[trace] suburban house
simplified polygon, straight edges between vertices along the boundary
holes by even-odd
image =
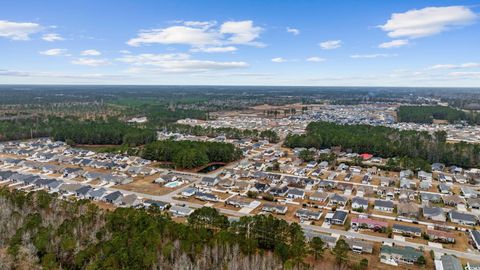
[[[351,205],[353,210],[357,210],[361,209],[364,211],[368,209],[369,201],[366,199],[359,197],[356,197],[352,198],[352,203]]]
[[[195,194],[198,190],[197,188],[193,187],[189,187],[187,188],[181,192],[181,195],[185,197],[190,197],[194,195],[195,195]]]
[[[397,206],[397,214],[404,217],[416,219],[419,215],[419,207],[417,204],[406,202],[400,202]]]
[[[184,216],[188,216],[194,212],[194,211],[192,208],[175,205],[169,209],[169,212],[173,214],[175,216],[183,217]]]
[[[216,202],[218,201],[218,197],[214,194],[203,192],[196,192],[195,194],[195,198],[196,198],[203,201],[209,201]]]
[[[330,196],[329,200],[329,204],[332,205],[336,205],[345,206],[348,200],[347,198],[342,196],[335,193],[334,193]]]
[[[382,245],[380,252],[380,256],[381,262],[389,264],[414,264],[423,254],[422,252],[415,249],[411,247],[390,246],[386,245]]]
[[[289,207],[280,205],[274,204],[264,204],[263,208],[262,206],[262,211],[274,213],[279,214],[286,214],[288,208]]]
[[[460,212],[453,210],[449,212],[449,217],[451,222],[463,225],[475,226],[477,223],[477,217],[474,215]]]
[[[219,181],[219,179],[218,178],[208,177],[203,177],[200,183],[205,186],[212,186],[210,187],[217,185]]]
[[[329,196],[329,194],[325,192],[320,192],[316,191],[316,192],[310,195],[309,198],[310,200],[315,201],[322,202],[326,202],[328,200]]]
[[[440,261],[442,269],[443,270],[463,270],[463,267],[461,261],[456,257],[452,255],[446,254],[441,257]]]
[[[383,221],[380,221],[364,217],[360,217],[358,218],[352,218],[351,222],[351,226],[355,229],[369,229],[375,231],[382,231],[388,227],[388,223]]]
[[[404,235],[420,237],[422,232],[421,228],[417,227],[404,225],[400,224],[393,224],[392,229],[392,230],[394,233],[398,233]]]
[[[373,251],[373,243],[370,242],[357,239],[347,238],[345,241],[353,252],[360,253],[364,253],[371,254]]]
[[[121,202],[123,195],[120,191],[116,191],[104,196],[103,199],[104,201],[112,204],[119,205]]]
[[[338,225],[344,225],[346,221],[348,216],[348,212],[339,210],[338,210],[333,213],[327,213],[327,215],[325,217],[325,221],[328,223]]]
[[[473,244],[476,249],[480,249],[480,231],[476,230],[470,230],[470,236],[472,240]]]
[[[438,230],[427,230],[427,234],[429,238],[430,241],[437,241],[443,243],[454,243],[455,241],[455,234],[450,232]]]
[[[444,212],[442,208],[438,207],[432,207],[424,206],[423,209],[423,216],[427,219],[444,222],[446,221],[446,217]]]
[[[154,206],[158,207],[158,209],[163,211],[164,210],[170,205],[169,203],[160,201],[150,200],[145,200],[143,203],[146,208],[148,208]]]
[[[295,188],[291,188],[293,189],[289,189],[287,194],[287,198],[294,199],[304,199],[305,195],[305,194],[304,190],[302,190]]]
[[[374,210],[379,211],[392,213],[394,210],[395,205],[394,204],[392,201],[380,200],[375,200],[374,206]]]
[[[305,209],[298,209],[294,215],[301,219],[315,220],[319,220],[322,214],[322,212],[316,211],[312,211]]]
[[[426,181],[431,182],[433,178],[431,173],[428,173],[424,171],[419,171],[418,174],[418,179],[422,181]]]
[[[271,195],[276,196],[280,196],[282,197],[286,195],[288,191],[289,190],[287,186],[283,186],[281,187],[273,187],[268,191]]]

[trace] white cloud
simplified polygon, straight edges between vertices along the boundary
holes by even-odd
[[[0,37],[2,37],[14,40],[30,40],[30,35],[41,31],[43,28],[42,26],[36,23],[26,22],[15,22],[0,20]]]
[[[284,58],[280,57],[275,57],[277,58],[272,58],[271,61],[275,63],[280,63],[287,62],[288,60]]]
[[[375,58],[385,57],[389,57],[398,56],[395,54],[356,54],[354,55],[350,55],[350,58],[356,59]]]
[[[324,62],[325,60],[324,58],[318,57],[310,57],[305,60],[308,62]]]
[[[326,41],[319,43],[319,45],[322,49],[326,50],[330,50],[340,48],[342,44],[341,40],[330,40]]]
[[[207,47],[193,48],[189,51],[196,52],[202,52],[213,53],[232,52],[237,50],[237,48],[233,46],[226,46],[224,47]]]
[[[122,54],[130,54],[132,53],[128,50],[119,50],[118,52]]]
[[[40,51],[39,53],[43,55],[50,56],[56,56],[65,55],[67,51],[67,49],[53,48],[55,49],[44,50],[46,51]]]
[[[88,50],[85,50],[80,53],[83,56],[97,56],[101,55],[101,51],[100,53],[99,51],[92,49]]]
[[[410,38],[416,38],[434,35],[455,27],[463,26],[474,22],[477,16],[473,11],[466,7],[462,6],[450,6],[446,7],[428,7],[421,9],[410,10],[403,13],[393,13],[390,18],[385,24],[380,26],[383,31],[388,32],[388,36],[395,38],[403,37]]]
[[[222,34],[226,34],[231,35],[226,39],[232,44],[239,44],[259,46],[263,46],[263,44],[255,41],[260,35],[263,30],[261,27],[257,27],[253,25],[253,21],[249,20],[244,21],[229,21],[225,22],[221,25],[220,32]]]
[[[300,30],[299,30],[295,28],[293,28],[287,27],[286,30],[287,32],[292,34],[294,35],[298,35],[300,34]]]
[[[191,55],[183,53],[174,53],[170,54],[149,54],[129,55],[116,59],[118,61],[130,64],[135,67],[133,70],[139,72],[146,70],[146,71],[159,72],[205,72],[210,71],[243,68],[248,67],[248,64],[244,62],[220,62],[208,60],[199,60],[191,59]],[[140,67],[147,67],[145,68],[138,68]]]
[[[469,68],[473,68],[480,67],[480,63],[470,62],[469,63],[457,64],[439,64],[426,68],[430,70],[447,69],[454,69]]]
[[[452,72],[448,74],[449,76],[456,77],[470,78],[477,79],[477,78],[480,79],[480,72]]]
[[[45,41],[51,42],[58,41],[62,41],[65,39],[58,34],[54,33],[47,33],[42,36],[42,39]]]
[[[377,47],[386,49],[391,48],[396,48],[404,46],[409,44],[409,41],[404,39],[397,39],[399,40],[394,40],[387,42],[382,43]]]
[[[95,67],[109,65],[110,63],[108,60],[104,59],[83,58],[78,58],[72,61],[71,62],[71,63],[77,65],[81,65]]]
[[[142,30],[136,37],[129,40],[127,44],[131,46],[138,46],[152,44],[183,44],[188,45],[194,48],[223,47],[230,45],[240,45],[263,46],[263,44],[257,41],[263,29],[253,25],[253,21],[248,20],[244,21],[228,21],[223,23],[220,27],[216,26],[216,22],[182,22],[182,24],[158,29]],[[222,52],[224,52],[220,49],[216,49]]]

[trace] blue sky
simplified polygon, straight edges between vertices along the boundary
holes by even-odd
[[[480,86],[480,1],[271,1],[124,1],[114,0],[90,1],[27,1],[18,0],[3,4],[0,13],[0,84],[191,84],[254,85],[384,86]]]

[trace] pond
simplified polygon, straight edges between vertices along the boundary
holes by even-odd
[[[223,164],[214,164],[210,165],[206,167],[199,171],[197,172],[200,173],[208,173],[218,169],[224,166]]]

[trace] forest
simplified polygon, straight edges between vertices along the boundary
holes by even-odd
[[[461,110],[445,106],[399,106],[397,113],[398,120],[401,122],[428,123],[433,123],[433,120],[445,120],[451,123],[455,123],[461,121],[466,121],[471,124],[480,124],[480,114],[468,113]]]
[[[213,142],[182,141],[164,140],[166,141],[156,141],[148,144],[140,150],[140,156],[146,159],[164,162],[172,162],[175,167],[188,169],[201,167],[213,162],[219,162],[226,163],[237,160],[242,157],[242,152],[232,144],[229,143]]]
[[[61,124],[53,125],[53,131],[51,135],[54,139],[67,142],[71,144],[107,145],[123,145],[134,146],[143,145],[151,142],[156,139],[156,133],[154,130],[137,128],[112,119],[108,121],[69,121],[65,120]]]
[[[66,201],[44,191],[25,193],[1,188],[0,193],[0,269],[159,269],[269,269],[311,269],[313,264],[328,269],[347,269],[348,246],[340,239],[332,252],[337,261],[327,262],[322,259],[325,248],[323,241],[316,236],[308,243],[300,226],[296,223],[289,223],[271,216],[259,215],[239,218],[240,220],[231,222],[214,208],[202,208],[195,210],[185,223],[176,223],[166,214],[153,207],[146,209],[118,208],[112,211],[103,210],[87,200]],[[363,260],[360,264],[355,262],[355,269],[366,269],[369,261]],[[305,260],[309,255],[313,260]]]
[[[166,126],[166,130],[173,132],[198,136],[202,136],[215,137],[222,135],[229,139],[249,139],[256,140],[263,139],[267,140],[271,143],[277,143],[280,139],[277,133],[271,130],[260,131],[256,130],[247,129],[243,130],[235,128],[224,127],[218,128],[208,127],[194,126],[179,124],[172,124]]]
[[[441,162],[447,165],[454,165],[466,167],[480,167],[480,145],[476,144],[469,144],[464,142],[456,143],[446,143],[446,132],[437,132],[432,135],[426,132],[420,132],[412,130],[406,131],[401,131],[391,128],[378,126],[360,125],[342,125],[333,123],[321,122],[312,122],[307,127],[305,135],[288,135],[285,141],[285,145],[292,148],[297,147],[305,147],[326,148],[336,146],[341,146],[343,150],[359,153],[367,152],[379,157],[390,158],[409,158],[409,163],[414,162],[413,166],[419,168],[423,168],[426,161],[430,163],[437,162]]]

